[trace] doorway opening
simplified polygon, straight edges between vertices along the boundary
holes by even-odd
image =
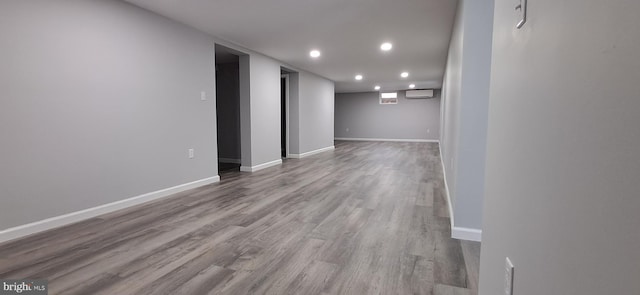
[[[229,48],[215,44],[215,51],[216,87],[216,109],[218,160],[218,171],[221,177],[225,172],[240,171],[241,159],[240,92],[240,56],[236,54]]]
[[[287,158],[289,150],[288,141],[289,135],[288,137],[289,123],[288,117],[289,107],[289,74],[283,70],[281,72],[281,101],[281,155],[282,159]]]

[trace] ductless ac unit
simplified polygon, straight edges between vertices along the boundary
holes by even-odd
[[[434,90],[432,89],[429,89],[425,90],[407,90],[406,93],[406,98],[430,98],[434,97]]]

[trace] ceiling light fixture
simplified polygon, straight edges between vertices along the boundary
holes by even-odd
[[[359,74],[355,76],[355,79],[358,80],[362,80],[363,78],[363,76]]]
[[[317,58],[321,55],[320,51],[316,50],[311,50],[313,51],[310,51],[309,55],[313,58]]]
[[[380,49],[384,51],[388,51],[392,49],[393,45],[390,43],[386,42],[386,43],[381,44]]]
[[[409,88],[413,88],[411,89],[415,88],[415,84],[411,84],[410,83]]]
[[[401,75],[402,78],[407,78],[409,75],[409,73],[407,72],[402,72]]]
[[[376,90],[380,90],[382,88],[378,85],[377,85],[373,88]]]

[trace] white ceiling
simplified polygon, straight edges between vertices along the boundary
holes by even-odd
[[[410,83],[416,84],[417,88],[441,88],[448,47],[457,4],[457,0],[125,0],[134,4],[202,30],[214,36],[262,53],[294,66],[323,76],[336,82],[336,92],[350,92],[373,91],[374,85],[381,85],[383,90],[396,90],[407,89]],[[382,42],[393,42],[393,49],[389,52],[382,52],[379,47]],[[311,59],[308,52],[312,49],[319,49],[323,55],[317,59]],[[401,71],[408,71],[411,75],[405,79],[400,78]],[[356,73],[364,76],[363,81],[354,81]]]

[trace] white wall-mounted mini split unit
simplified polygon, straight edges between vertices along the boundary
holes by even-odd
[[[432,89],[427,89],[425,90],[407,90],[405,95],[407,99],[408,98],[430,98],[434,97],[434,90]]]

